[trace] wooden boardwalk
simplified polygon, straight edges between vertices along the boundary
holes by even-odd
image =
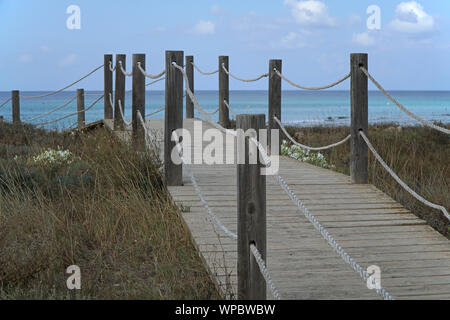
[[[353,185],[347,176],[281,156],[280,165],[280,174],[313,214],[352,258],[364,268],[376,264],[381,270],[381,283],[395,299],[450,299],[450,242],[420,219],[372,185]],[[351,269],[328,244],[272,177],[267,176],[267,265],[271,276],[283,299],[381,299],[374,290],[369,290],[360,276]],[[235,298],[237,290],[237,242],[228,238],[213,222],[197,196],[189,178],[183,169],[183,186],[168,188],[176,203],[182,205],[182,214],[202,257],[207,264],[213,279],[228,298]],[[204,197],[224,225],[233,232],[237,233],[236,183],[236,165],[190,165]],[[164,120],[152,119],[146,122],[150,128],[162,132]],[[192,120],[184,120],[184,128],[193,130]],[[203,130],[212,126],[203,121]],[[272,299],[269,288],[266,295]],[[128,133],[118,133],[126,138]],[[202,151],[195,148],[192,153]]]

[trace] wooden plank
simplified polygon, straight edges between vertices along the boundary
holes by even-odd
[[[115,88],[114,111],[114,130],[124,130],[125,125],[123,121],[121,113],[119,109],[119,101],[121,102],[122,108],[122,113],[126,114],[124,110],[125,108],[125,76],[120,70],[120,62],[126,71],[126,54],[116,54]],[[108,99],[108,97],[104,97],[104,99]]]
[[[229,56],[219,56],[218,62],[219,76],[219,102],[218,100],[219,108],[219,124],[226,128],[230,128],[229,111],[224,102],[225,99],[230,105],[229,94],[229,77],[223,69],[222,64],[229,71]]]
[[[368,71],[368,55],[358,53],[356,54],[351,54],[351,59],[350,63],[351,67],[351,86],[350,90],[351,102],[351,138],[350,142],[351,146],[350,157],[350,173],[352,183],[359,184],[368,184],[368,146],[359,134],[361,129],[368,136],[368,81],[367,77],[359,67],[365,67]]]
[[[112,97],[113,91],[113,73],[110,68],[112,65],[113,56],[110,54],[105,54],[104,57],[104,98],[103,97],[104,105],[104,119],[113,119],[113,107],[111,104]],[[110,96],[111,94],[111,98],[110,100]]]
[[[77,89],[77,94],[76,92],[77,100],[77,118],[78,128],[80,129],[84,128],[85,124],[85,104],[84,89]]]
[[[396,298],[407,299],[450,298],[450,245],[448,240],[396,202],[373,186],[352,184],[349,178],[337,173],[286,158],[280,157],[281,176],[287,176],[293,190],[348,254],[363,268],[373,265],[380,266],[382,274],[382,285]],[[267,246],[266,259],[269,272],[283,299],[380,299],[375,291],[367,289],[365,282],[329,245],[275,181],[268,177],[266,189],[267,193],[266,204]],[[236,241],[228,238],[209,216],[195,193],[188,177],[183,176],[184,186],[170,186],[169,190],[175,202],[185,209],[181,214],[193,237],[199,251],[225,298],[236,298],[238,290],[237,269],[238,253]],[[237,165],[192,165],[192,169],[207,202],[217,216],[230,231],[237,232]],[[192,121],[184,121],[184,127],[193,130]],[[153,122],[154,127],[162,129],[163,125]],[[267,289],[267,297],[272,299],[271,292]]]
[[[193,65],[194,61],[194,57],[192,56],[186,56],[186,62],[185,66],[186,74],[188,78],[189,87],[193,94],[194,92],[195,94],[194,79],[194,67]],[[194,118],[194,105],[190,97],[186,91],[186,118]]]
[[[268,144],[271,154],[281,155],[281,138],[280,129],[274,119],[276,116],[281,122],[281,102],[282,96],[281,92],[282,84],[281,78],[274,72],[274,68],[275,69],[282,73],[282,60],[271,59],[269,62],[269,68],[268,75],[269,73],[268,98],[268,124],[270,132],[268,134]],[[271,133],[273,129],[279,137],[278,142],[278,146],[275,150],[272,144]]]
[[[136,150],[141,152],[145,150],[145,132],[138,117],[138,111],[145,121],[145,75],[139,70],[138,63],[142,69],[146,70],[146,58],[145,54],[133,54],[132,77],[132,142],[135,149]]]
[[[260,253],[263,260],[266,261],[266,232],[267,228],[266,223],[266,176],[261,174],[262,166],[260,156],[258,153],[255,165],[250,163],[250,154],[251,142],[243,134],[248,130],[253,128],[258,135],[259,130],[265,128],[265,115],[237,115],[236,127],[243,130],[241,132],[242,138],[245,141],[242,149],[237,151],[244,153],[244,164],[237,164],[237,204],[233,202],[233,206],[237,205],[238,243],[238,298],[248,300],[260,300],[266,298],[266,283],[259,269],[259,267],[250,250],[250,245],[254,245]],[[259,139],[257,135],[255,138]]]
[[[19,90],[13,90],[11,94],[12,112],[12,119],[14,124],[18,124],[21,122],[20,117],[20,94]]]
[[[179,66],[183,66],[183,51],[166,51],[166,77],[165,84],[166,88],[165,93],[165,102],[164,147],[164,167],[165,181],[167,186],[178,185],[182,185],[182,165],[174,163],[172,159],[172,151],[175,146],[175,142],[171,140],[173,131],[183,128],[183,77],[181,71],[171,64],[174,62]]]

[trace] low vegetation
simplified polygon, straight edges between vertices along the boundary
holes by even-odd
[[[383,124],[369,126],[369,139],[383,159],[394,171],[404,181],[414,190],[428,200],[450,209],[450,199],[449,195],[450,187],[450,140],[448,136],[435,130],[419,126],[400,127],[395,124]],[[450,238],[450,224],[441,211],[430,208],[418,201],[402,188],[381,166],[369,151],[369,183],[373,184],[403,205],[416,215],[425,220],[438,231]],[[300,143],[315,147],[326,145],[336,142],[346,137],[350,131],[348,127],[312,127],[308,128],[288,127],[289,134],[297,139]],[[350,144],[346,143],[335,148],[321,152],[325,157],[325,166],[345,174],[349,174]],[[317,165],[324,164],[321,162],[307,161]],[[294,147],[284,146],[291,149]],[[445,127],[450,128],[449,124]]]
[[[104,128],[91,133],[75,134],[65,134],[39,130],[30,126],[16,126],[0,122],[0,299],[212,299],[220,297],[193,245],[190,236],[179,215],[178,209],[174,204],[161,180],[159,158],[153,153],[138,153],[118,141]],[[66,267],[77,264],[81,270],[81,290],[68,291],[66,284]]]

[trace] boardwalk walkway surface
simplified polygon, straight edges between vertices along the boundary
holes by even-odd
[[[364,268],[375,265],[381,268],[381,283],[395,299],[450,299],[450,242],[420,219],[372,185],[352,185],[348,176],[300,162],[286,157],[280,157],[280,174],[309,209],[350,256]],[[374,290],[369,290],[365,283],[322,237],[273,178],[267,176],[267,265],[271,276],[283,299],[381,299]],[[189,178],[183,169],[183,186],[169,187],[172,197],[183,209],[182,215],[203,258],[213,277],[227,298],[235,298],[237,290],[237,243],[229,238],[215,225],[196,194]],[[237,233],[236,180],[236,165],[190,165],[206,201],[223,224],[233,232]],[[146,121],[147,126],[153,130],[163,132],[164,119],[151,119]],[[193,121],[184,119],[184,128],[193,131]],[[208,123],[203,122],[203,131],[211,127]],[[119,133],[123,137],[129,137],[129,132]],[[268,299],[272,299],[271,292],[267,290]],[[192,153],[202,151],[195,148]],[[111,122],[104,122],[110,128]]]

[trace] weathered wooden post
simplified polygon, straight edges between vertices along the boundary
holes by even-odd
[[[281,154],[281,134],[279,137],[278,150],[273,150],[272,146],[272,142],[271,135],[272,130],[280,130],[279,125],[275,122],[274,117],[275,115],[281,122],[281,88],[282,82],[280,77],[275,73],[274,69],[278,70],[281,74],[282,70],[282,60],[273,60],[273,59],[269,61],[269,76],[268,109],[268,113],[269,117],[268,122],[269,127],[268,138],[268,144],[271,154]]]
[[[351,109],[351,145],[350,168],[351,181],[355,184],[368,184],[368,147],[358,132],[361,130],[368,136],[368,77],[361,71],[360,67],[368,68],[368,55],[363,53],[351,54]]]
[[[266,282],[260,271],[257,263],[250,249],[250,245],[254,244],[266,262],[266,179],[265,175],[261,175],[261,170],[263,166],[260,160],[260,155],[253,143],[249,139],[242,136],[249,129],[254,129],[256,134],[259,135],[259,129],[265,129],[265,114],[260,114],[256,115],[237,115],[236,129],[243,129],[238,131],[238,159],[245,160],[245,164],[238,160],[237,169],[237,189],[238,239],[238,298],[250,300],[266,300]],[[249,161],[252,156],[259,160],[254,165]]]
[[[173,66],[171,62],[175,62],[179,66],[183,66],[184,51],[166,51],[166,68],[165,91],[165,118],[164,149],[165,181],[167,186],[178,186],[182,185],[182,164],[176,164],[173,162],[171,157],[173,148],[176,148],[175,141],[172,141],[172,132],[183,127],[183,76],[180,70]]]
[[[110,54],[105,54],[104,57],[104,100],[103,98],[104,104],[104,119],[113,119],[113,106],[111,105],[110,94],[112,98],[113,90],[113,72],[109,69],[112,64],[113,56]]]
[[[144,120],[145,122],[145,75],[139,70],[138,63],[145,70],[146,59],[145,58],[145,54],[133,54],[133,64],[132,95],[132,139],[134,147],[139,150],[145,150],[145,132],[143,128],[137,113],[139,112]]]
[[[84,89],[77,89],[77,116],[78,128],[81,129],[85,126],[85,102]]]
[[[228,74],[224,71],[223,66],[229,71],[229,56],[219,56],[219,124],[225,128],[230,128],[229,111],[224,102],[224,99],[229,105],[229,78]]]
[[[185,66],[189,84],[190,89],[194,94],[194,69],[193,65],[194,61],[194,57],[192,56],[186,56],[186,66]],[[194,118],[194,105],[190,97],[186,91],[186,117],[187,119]]]
[[[21,123],[20,116],[20,94],[19,90],[13,90],[12,93],[12,116],[13,124],[19,124]]]
[[[115,89],[114,112],[114,130],[124,130],[124,124],[123,119],[121,113],[119,109],[119,99],[121,102],[122,107],[122,111],[124,114],[125,102],[125,75],[121,72],[120,67],[120,62],[122,63],[122,67],[126,70],[126,54],[116,54],[116,67],[115,76],[116,74],[115,83]],[[105,99],[109,99],[109,97],[105,97]]]

